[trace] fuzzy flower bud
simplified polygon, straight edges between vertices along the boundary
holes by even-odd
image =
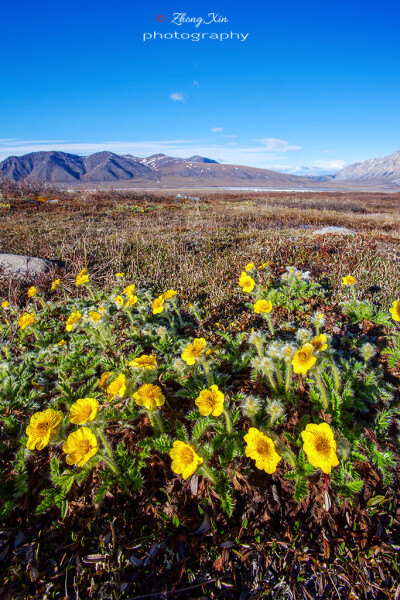
[[[313,333],[309,330],[305,328],[299,328],[296,334],[296,338],[300,343],[304,343],[308,342],[311,338]]]
[[[279,400],[273,399],[268,401],[266,409],[267,414],[270,416],[271,420],[271,424],[278,420],[284,413],[284,406]]]
[[[376,353],[376,349],[373,345],[369,343],[365,343],[360,349],[360,352],[366,362]]]
[[[265,342],[266,341],[264,335],[258,332],[256,332],[252,331],[249,337],[248,342],[248,343],[256,346],[257,347],[261,347]]]
[[[243,414],[249,418],[251,418],[255,416],[259,411],[261,407],[261,401],[260,399],[253,396],[248,396],[242,403],[241,409]]]

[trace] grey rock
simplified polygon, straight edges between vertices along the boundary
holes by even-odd
[[[180,194],[177,194],[176,199],[182,199],[198,201],[200,200],[200,197],[195,197],[182,194],[178,193]]]
[[[326,226],[313,232],[313,235],[325,235],[329,234],[340,235],[356,235],[356,232],[347,228],[343,227],[335,226]]]
[[[9,276],[17,276],[22,277],[26,276],[31,277],[36,277],[46,273],[52,268],[64,265],[60,261],[56,261],[34,257],[0,253],[0,273]]]

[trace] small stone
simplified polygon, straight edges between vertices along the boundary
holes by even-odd
[[[356,235],[356,232],[344,227],[334,226],[326,226],[313,232],[313,235],[324,235],[328,234],[332,235]]]

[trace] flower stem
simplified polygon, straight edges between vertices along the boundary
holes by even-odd
[[[203,365],[204,371],[206,375],[208,383],[209,386],[213,385],[213,381],[211,375],[207,362],[204,362]]]
[[[327,397],[326,392],[321,379],[317,373],[314,374],[323,399],[323,401],[325,410],[328,410],[328,401]]]
[[[91,288],[89,285],[86,285],[87,289],[88,289],[92,299],[94,300],[92,301],[96,301],[95,297]]]
[[[277,392],[277,389],[275,383],[271,374],[269,371],[265,371],[268,378],[270,384],[274,392]]]
[[[132,325],[136,324],[134,322],[134,320],[130,309],[126,309],[126,313],[127,313],[132,324]]]
[[[270,317],[266,317],[266,319],[268,323],[270,330],[272,336],[274,336],[274,329],[271,318]]]
[[[104,434],[100,429],[99,432],[99,436],[107,453],[110,458],[110,459],[103,457],[103,460],[109,465],[116,475],[119,475],[119,472],[117,468],[114,463],[114,457],[111,449],[109,443],[108,443]]]
[[[231,435],[232,430],[231,427],[231,422],[229,414],[227,410],[225,409],[223,412],[224,415],[226,420],[226,430],[228,435]]]
[[[110,460],[110,459],[103,455],[101,455],[102,460],[109,466],[114,473],[115,475],[119,476],[120,474],[119,470],[118,470],[113,461]]]
[[[177,307],[174,307],[175,313],[177,314],[179,321],[180,326],[183,328],[183,322],[180,312]]]
[[[351,287],[353,296],[353,300],[356,301],[356,296],[355,292],[354,285]]]
[[[176,333],[175,326],[172,319],[168,313],[169,312],[165,311],[165,315],[169,323],[173,333],[174,337],[176,337]]]
[[[200,468],[200,470],[204,477],[206,477],[212,484],[216,484],[215,479],[211,472],[209,468],[203,464],[202,464]]]
[[[156,409],[152,411],[152,413],[154,417],[155,422],[156,422],[161,434],[165,433],[164,432],[164,429],[162,421],[160,416],[157,411],[157,409]]]
[[[107,351],[107,347],[99,334],[92,329],[89,330],[89,331],[86,329],[82,329],[86,332],[87,336],[92,335],[94,339],[98,341],[104,350]]]
[[[315,324],[316,330],[316,336],[320,336],[319,335],[320,326],[318,320]]]
[[[288,393],[289,391],[291,379],[291,375],[292,367],[290,362],[288,362],[287,367],[286,377],[285,386],[285,392]]]
[[[338,371],[335,364],[333,359],[331,359],[331,364],[334,376],[335,384],[336,391],[339,391],[340,381]]]
[[[276,371],[278,383],[278,388],[281,388],[282,386],[282,378],[280,370],[279,364],[277,361],[276,367]]]

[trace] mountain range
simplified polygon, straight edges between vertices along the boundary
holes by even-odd
[[[382,158],[373,158],[360,163],[358,162],[344,168],[335,175],[335,182],[355,182],[367,184],[381,185],[400,186],[400,150],[390,155]]]
[[[142,188],[236,187],[311,188],[319,187],[372,188],[400,188],[400,151],[382,159],[373,159],[346,167],[334,175],[321,177],[305,177],[245,166],[221,164],[214,160],[199,156],[193,156],[186,159],[170,157],[164,154],[155,154],[146,158],[141,158],[130,155],[118,155],[108,151],[99,152],[88,156],[82,156],[56,151],[41,151],[19,156],[11,156],[0,162],[0,175],[14,181],[29,179],[69,187],[112,187],[116,186]]]

